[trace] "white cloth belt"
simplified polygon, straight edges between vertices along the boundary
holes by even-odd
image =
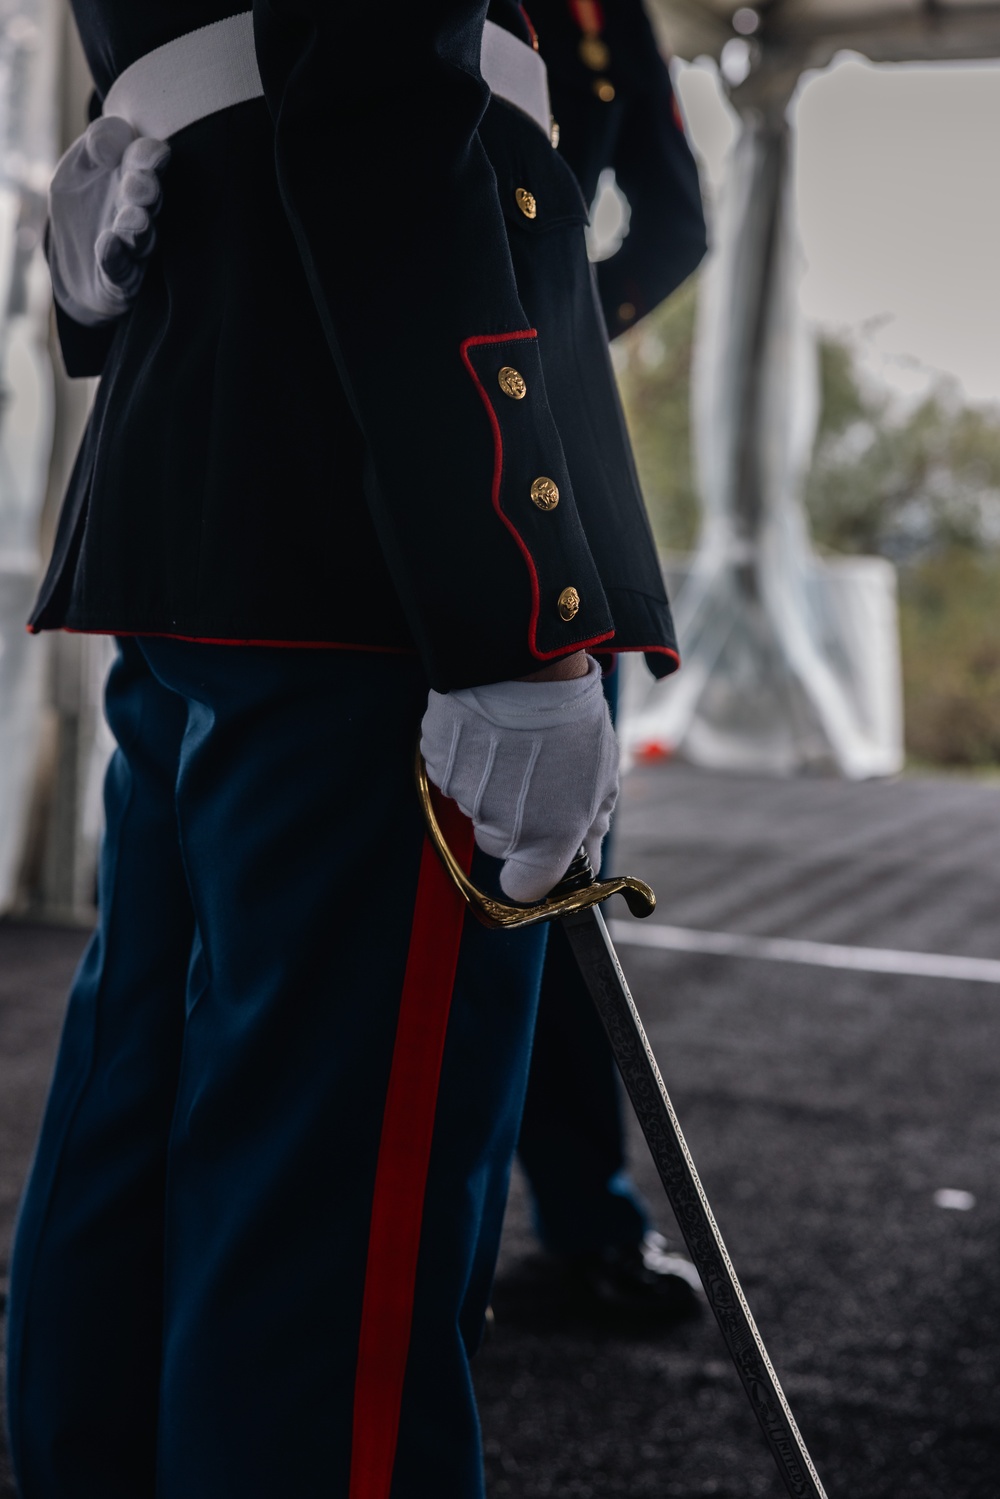
[[[185,34],[141,57],[116,78],[104,101],[103,115],[124,117],[140,135],[163,141],[196,121],[227,108],[261,96],[263,91],[255,53],[252,12],[248,11]]]
[[[125,118],[139,134],[163,141],[199,119],[263,95],[255,48],[252,12],[247,11],[190,32],[156,49],[136,61],[115,80],[104,101],[103,115]],[[495,23],[486,21],[481,48],[481,73],[491,92],[522,110],[549,136],[551,121],[546,66],[537,52]]]
[[[484,28],[480,62],[482,76],[492,93],[518,108],[531,118],[549,138],[552,122],[546,67],[539,53],[497,24],[487,21]]]

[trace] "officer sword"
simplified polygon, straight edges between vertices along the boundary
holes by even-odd
[[[720,1232],[598,905],[613,894],[622,894],[633,916],[646,917],[655,909],[655,895],[646,883],[628,876],[598,882],[582,849],[559,886],[541,903],[528,907],[510,906],[478,890],[453,855],[440,828],[425,767],[418,752],[416,772],[418,792],[429,835],[448,872],[478,919],[488,927],[507,930],[559,919],[607,1033],[619,1070],[692,1260],[788,1494],[795,1499],[826,1499],[826,1495],[773,1367]]]

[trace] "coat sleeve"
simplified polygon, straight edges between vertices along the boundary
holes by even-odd
[[[117,332],[119,320],[94,326],[85,326],[75,321],[53,300],[58,343],[67,375],[72,378],[97,377],[102,374],[113,341]]]
[[[629,91],[625,112],[615,144],[613,164],[617,181],[631,208],[630,229],[616,255],[598,264],[598,286],[609,332],[613,338],[662,302],[696,269],[707,249],[706,226],[698,173],[669,73],[641,4],[636,0],[633,19],[636,47],[642,62],[636,69],[636,87]]]
[[[529,490],[539,474],[570,481],[545,390],[536,334],[521,305],[495,175],[478,133],[490,96],[478,67],[486,0],[411,0],[408,4],[333,6],[329,0],[254,0],[256,46],[265,95],[275,126],[276,165],[282,198],[339,375],[366,442],[369,472],[365,496],[336,494],[337,475],[330,475],[331,504],[369,504],[390,571],[433,685],[444,688],[517,676],[614,633],[607,602],[581,527],[568,522],[542,530]],[[575,614],[559,604],[568,588],[581,600]]]

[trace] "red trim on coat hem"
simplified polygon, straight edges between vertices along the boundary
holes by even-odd
[[[235,646],[340,650],[379,653],[416,655],[415,648],[382,646],[320,641],[283,641],[267,639],[208,638],[161,632],[126,630],[86,630],[63,626],[58,628],[62,633],[89,634],[112,638],[128,637],[174,639],[192,643]],[[600,654],[659,653],[672,657],[680,668],[682,664],[678,651],[659,645],[639,645],[628,647],[610,647]],[[614,632],[558,651],[543,653],[532,647],[532,654],[537,658],[549,658],[585,649],[610,639]],[[25,628],[30,635],[45,633],[44,627],[29,626]]]
[[[501,507],[500,499],[503,465],[503,445],[501,429],[491,400],[468,355],[468,348],[491,344],[538,338],[537,329],[530,329],[507,334],[472,336],[463,340],[460,346],[461,357],[480,394],[490,422],[494,440],[494,464],[491,499],[494,510],[513,538],[522,554],[528,570],[532,602],[528,633],[528,649],[537,660],[551,660],[589,648],[612,638],[615,630],[550,651],[541,651],[537,645],[537,627],[540,610],[540,592],[538,576],[530,550],[516,527]]]
[[[356,1374],[349,1499],[390,1499],[412,1322],[423,1213],[442,1063],[466,906],[429,840],[425,837],[382,1128],[373,1199]],[[435,806],[447,840],[467,873],[472,863],[473,827],[452,801],[437,797]]]
[[[128,637],[170,639],[199,644],[241,647],[268,647],[284,649],[321,649],[415,655],[415,648],[323,641],[276,640],[272,639],[198,637],[179,633],[136,630],[91,629],[87,630],[63,626],[58,628],[64,633],[105,636],[117,638]],[[43,633],[42,629],[28,626],[29,633],[37,634]]]

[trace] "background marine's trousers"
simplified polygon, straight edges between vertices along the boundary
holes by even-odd
[[[628,1172],[622,1091],[616,1063],[597,1011],[588,999],[570,943],[557,922],[549,931],[527,1091],[517,1153],[531,1188],[536,1228],[544,1247],[560,1256],[584,1255],[639,1244],[652,1225],[647,1206]],[[617,719],[620,669],[617,665],[603,682],[613,721]],[[603,842],[601,877],[615,874],[611,835]]]
[[[400,656],[124,639],[108,685],[108,715],[119,746],[108,772],[100,924],[75,980],[50,1099],[18,1229],[10,1293],[9,1398],[13,1459],[24,1499],[422,1499],[477,1499],[482,1490],[478,1429],[467,1360],[482,1331],[523,1095],[545,932],[488,933],[464,914],[424,841],[412,780],[412,754],[427,687],[417,662]]]

